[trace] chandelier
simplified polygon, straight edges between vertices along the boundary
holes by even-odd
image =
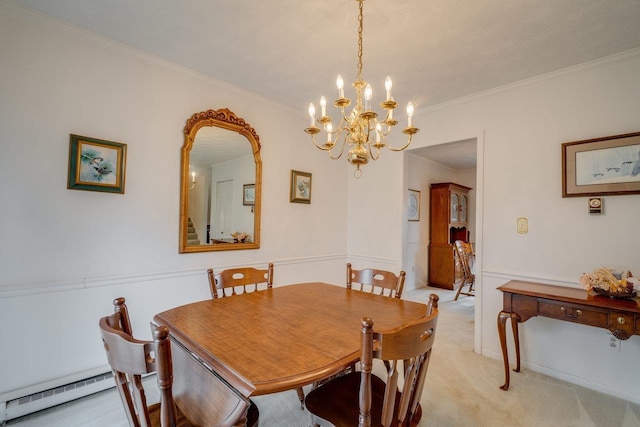
[[[327,151],[331,159],[338,159],[343,155],[346,145],[350,147],[347,154],[347,160],[357,167],[353,174],[357,178],[362,175],[361,166],[368,163],[369,159],[376,160],[380,157],[380,150],[385,147],[392,151],[401,151],[407,148],[411,142],[412,136],[420,130],[412,125],[412,119],[414,108],[410,101],[407,106],[407,113],[408,121],[407,126],[402,132],[409,136],[406,144],[399,148],[390,147],[386,142],[386,138],[398,122],[393,117],[394,109],[398,106],[391,94],[392,84],[391,78],[387,76],[385,81],[386,99],[379,105],[384,111],[384,120],[378,120],[378,114],[370,108],[373,95],[371,85],[362,79],[362,68],[363,0],[357,0],[359,4],[358,52],[357,75],[352,85],[356,93],[355,107],[348,113],[344,110],[351,105],[351,100],[344,97],[344,82],[341,76],[337,76],[337,85],[339,96],[334,102],[334,106],[340,110],[341,116],[339,124],[334,128],[332,120],[326,113],[326,100],[323,95],[320,100],[321,116],[316,120],[316,111],[313,102],[309,106],[310,126],[304,130],[310,136],[315,146],[321,150]],[[315,126],[318,121],[326,133],[326,142],[318,144],[315,138],[322,130]],[[338,153],[332,152],[335,147]]]

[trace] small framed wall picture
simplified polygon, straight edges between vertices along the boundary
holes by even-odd
[[[408,221],[420,221],[420,191],[416,190],[408,189],[408,200],[407,211]]]
[[[126,144],[108,141],[71,134],[70,139],[68,175],[68,189],[118,193],[124,194],[125,186]]]
[[[311,200],[312,178],[312,174],[310,173],[293,170],[291,170],[290,195],[290,202],[297,203],[310,204]]]
[[[243,205],[248,206],[254,206],[255,204],[255,184],[246,184],[244,185],[243,186]]]

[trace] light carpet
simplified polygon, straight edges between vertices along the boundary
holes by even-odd
[[[454,292],[435,288],[423,288],[418,290],[407,292],[403,299],[426,302],[430,293],[435,292],[440,296],[440,315],[430,364],[422,400],[423,416],[420,426],[532,427],[547,426],[580,427],[640,427],[640,406],[633,403],[524,369],[513,379],[509,392],[500,390],[504,375],[502,362],[473,353],[474,298],[462,296],[458,301],[453,301]],[[8,426],[27,427],[37,426],[58,427],[88,426],[92,427],[128,426],[121,402],[115,388],[8,422]],[[312,425],[308,411],[301,410],[296,392],[292,390],[272,395],[253,397],[260,411],[260,426],[265,427],[304,427]],[[150,401],[157,401],[158,395],[154,376],[144,380]]]

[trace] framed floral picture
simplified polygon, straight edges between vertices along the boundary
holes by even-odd
[[[311,200],[312,178],[312,174],[295,170],[291,170],[290,197],[290,202],[295,203],[299,203],[310,204]]]
[[[68,189],[119,193],[123,194],[125,189],[126,144],[108,141],[71,134],[70,139],[68,179]]]
[[[562,144],[562,184],[563,197],[635,194],[640,193],[640,133],[626,134],[566,143]]]

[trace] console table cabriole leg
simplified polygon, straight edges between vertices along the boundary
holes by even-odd
[[[516,368],[513,370],[516,372],[520,372],[520,355],[519,332],[519,316],[515,313],[510,313],[511,317],[511,323],[514,339],[515,348],[516,354]]]
[[[505,371],[505,382],[500,388],[506,391],[509,387],[510,378],[509,365],[507,344],[506,337],[506,320],[511,318],[511,313],[501,311],[498,316],[497,321],[497,325],[503,358],[503,362]]]

